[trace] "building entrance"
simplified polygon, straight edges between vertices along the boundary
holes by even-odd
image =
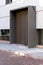
[[[11,43],[15,43],[26,44],[28,43],[28,29],[27,31],[28,27],[28,10],[26,9],[22,9],[24,10],[15,11],[14,13],[14,10],[11,14],[11,23],[10,21],[11,25],[10,24],[11,28],[10,32],[11,30],[11,36],[12,40],[11,38]]]
[[[27,44],[27,39],[28,41],[27,35],[28,37],[27,33],[28,35],[27,31],[28,27],[28,14],[27,10],[23,10],[25,11],[18,11],[16,14],[16,37],[17,43],[20,43]]]
[[[43,45],[43,30],[39,29],[38,31],[39,37],[39,45]]]

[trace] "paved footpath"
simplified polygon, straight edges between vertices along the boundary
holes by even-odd
[[[0,44],[4,44],[2,43],[9,44],[10,42],[10,41],[0,40]]]
[[[14,54],[14,53],[2,50],[0,50],[0,65],[43,65],[43,60],[41,59],[32,58],[32,57],[28,55],[29,56],[22,56]],[[4,44],[8,43],[9,45],[9,41],[5,41],[1,40],[0,41],[1,44],[6,43]],[[3,46],[2,45],[2,47],[3,47]],[[14,51],[13,50],[13,52],[14,52]]]
[[[39,59],[35,59],[29,56],[22,56],[16,55],[13,53],[1,50],[0,51],[0,65],[43,65],[43,60]]]

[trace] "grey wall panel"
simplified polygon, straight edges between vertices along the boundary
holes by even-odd
[[[16,42],[16,30],[15,32],[16,28],[16,24],[15,26],[16,20],[15,22],[16,19],[14,13],[10,13],[10,42],[12,43]]]
[[[36,13],[34,9],[32,9],[34,8],[30,6],[29,8],[28,6],[28,46],[31,47],[35,47],[38,43],[38,33],[36,29]]]

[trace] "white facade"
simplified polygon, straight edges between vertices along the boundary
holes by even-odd
[[[23,8],[29,6],[37,6],[38,2],[37,0],[31,0],[33,1],[29,0],[12,0],[12,3],[6,5],[6,0],[0,0],[0,29],[10,29],[10,10],[18,9]],[[37,24],[38,26],[38,23]]]
[[[43,7],[39,7],[38,4],[39,6],[39,0],[12,0],[12,3],[6,5],[6,0],[0,0],[0,29],[10,29],[10,10],[13,10],[23,8],[29,6],[36,6],[36,29],[43,29]]]
[[[41,6],[39,7],[38,5],[36,8],[36,29],[43,29],[43,7]]]

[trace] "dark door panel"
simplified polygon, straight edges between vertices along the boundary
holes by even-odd
[[[28,38],[28,34],[27,36],[28,32],[27,34],[28,30],[27,31],[28,27],[28,14],[27,10],[23,10],[25,11],[18,11],[16,14],[16,35],[17,43],[22,43],[27,44]]]

